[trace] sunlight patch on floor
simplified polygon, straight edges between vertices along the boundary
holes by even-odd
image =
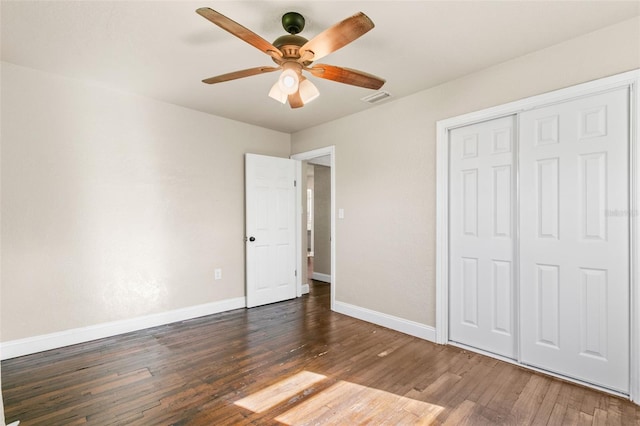
[[[288,425],[310,424],[337,425],[371,422],[378,424],[431,424],[442,411],[444,407],[345,381],[338,382],[319,392],[275,418],[278,422]],[[326,376],[308,371],[302,371],[235,402],[236,405],[258,413],[267,411],[297,395],[301,394],[313,385],[326,379]]]
[[[443,411],[443,407],[401,396],[388,392],[344,381],[340,381],[308,400],[280,415],[275,420],[288,425],[313,424],[331,425],[360,424],[368,422],[375,424],[430,424]]]
[[[266,411],[298,394],[302,392],[314,384],[326,379],[326,376],[306,371],[302,371],[292,376],[242,399],[235,402],[235,405],[245,408],[257,413]]]

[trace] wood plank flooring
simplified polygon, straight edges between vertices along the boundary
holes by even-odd
[[[640,425],[640,407],[625,400],[526,370],[516,366],[453,347],[441,346],[329,311],[328,285],[313,284],[310,294],[299,299],[247,310],[237,310],[18,358],[2,362],[2,381],[7,422],[21,419],[21,425],[302,425],[344,425],[363,424],[382,425],[447,424],[569,425],[574,424]]]

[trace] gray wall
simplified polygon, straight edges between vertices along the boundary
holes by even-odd
[[[329,275],[331,274],[331,207],[331,171],[329,167],[317,165],[314,165],[314,266],[314,272]]]

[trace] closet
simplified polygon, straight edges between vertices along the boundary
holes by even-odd
[[[630,393],[630,311],[631,181],[630,86],[624,86],[539,105],[504,116],[448,129],[448,342],[460,345],[624,394]]]

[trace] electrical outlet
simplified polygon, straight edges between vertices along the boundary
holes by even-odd
[[[222,278],[222,269],[220,268],[216,268],[214,272],[214,279],[217,280],[221,280]]]

